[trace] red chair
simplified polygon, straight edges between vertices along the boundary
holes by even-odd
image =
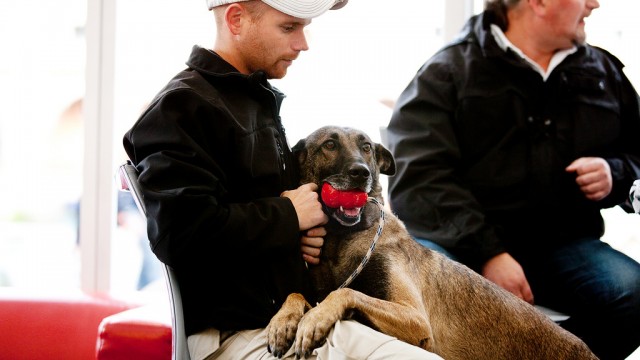
[[[172,360],[172,326],[169,312],[165,303],[152,305],[147,305],[127,310],[104,318],[100,324],[98,331],[98,337],[96,349],[96,360],[127,360],[131,359],[142,360]]]
[[[47,359],[88,360],[95,359],[97,336],[99,325],[105,317],[139,306],[104,296],[84,293],[79,290],[65,290],[64,292],[36,291],[8,287],[0,289],[0,359],[43,360]]]

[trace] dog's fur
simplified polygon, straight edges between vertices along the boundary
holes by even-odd
[[[337,320],[355,319],[377,330],[440,355],[445,359],[519,359],[598,359],[583,342],[530,305],[466,267],[422,246],[414,241],[398,218],[386,209],[384,228],[371,258],[360,275],[347,288],[337,289],[359,264],[370,246],[379,226],[381,207],[369,201],[358,215],[324,207],[330,218],[319,265],[310,267],[319,302],[313,309],[301,294],[291,294],[267,327],[268,347],[275,356],[280,357],[293,345],[297,357],[308,357],[313,349],[321,345]],[[369,196],[382,202],[379,174],[394,175],[395,162],[391,153],[380,144],[374,143],[365,133],[351,128],[323,126],[293,147],[301,166],[302,183],[329,183],[340,190],[359,189],[367,192]]]

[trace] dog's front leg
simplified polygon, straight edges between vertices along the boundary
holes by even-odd
[[[300,320],[303,316],[311,307],[302,294],[297,293],[293,293],[289,295],[280,309],[270,321],[266,329],[267,335],[267,342],[268,350],[276,357],[281,358],[292,345]]]
[[[434,351],[434,344],[432,331],[428,321],[419,311],[408,305],[383,300],[371,297],[358,291],[347,288],[332,291],[320,304],[306,313],[298,325],[294,347],[295,354],[300,358],[307,358],[313,350],[323,344],[329,332],[338,320],[351,318],[356,313],[375,329],[413,345],[423,348],[429,351]]]
[[[305,358],[309,357],[312,351],[320,346],[324,343],[329,332],[333,327],[337,321],[347,317],[346,311],[352,308],[350,301],[351,297],[348,295],[351,290],[346,288],[333,291],[319,304],[307,312],[299,323],[295,339],[294,350],[297,358]]]

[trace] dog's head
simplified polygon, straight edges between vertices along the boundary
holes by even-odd
[[[381,187],[379,181],[379,174],[391,175],[395,174],[395,162],[391,153],[383,145],[373,142],[367,134],[362,131],[350,127],[326,126],[315,131],[294,146],[293,151],[299,162],[301,175],[301,183],[317,183],[320,192],[324,183],[328,183],[332,188],[338,191],[361,191],[382,203]],[[334,208],[324,205],[326,213],[341,224],[347,226],[352,226],[359,223],[364,206],[346,209],[342,206]]]

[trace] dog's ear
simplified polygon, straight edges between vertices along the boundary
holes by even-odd
[[[306,160],[307,153],[306,148],[306,139],[302,139],[298,141],[298,143],[292,148],[292,152],[295,158],[297,158],[300,165],[302,165]]]
[[[395,174],[396,168],[395,160],[391,152],[382,145],[377,143],[375,145],[375,154],[378,166],[381,174],[387,175],[391,176]]]

